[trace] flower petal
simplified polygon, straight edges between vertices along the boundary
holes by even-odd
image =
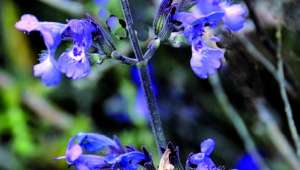
[[[222,60],[224,56],[224,52],[222,49],[216,48],[204,47],[199,50],[192,48],[192,57],[190,61],[190,66],[191,64],[192,69],[197,76],[204,79],[208,77],[210,75],[215,73],[217,69],[221,66]]]
[[[33,31],[38,31],[42,34],[45,44],[50,51],[54,53],[54,52],[56,49],[61,40],[61,36],[62,32],[65,28],[65,24],[58,23],[54,22],[39,22],[37,18],[33,15],[29,14],[26,14],[21,17],[21,19],[15,24],[16,28],[22,31],[30,32]]]
[[[206,154],[208,156],[213,152],[215,145],[215,143],[213,139],[208,139],[204,140],[201,144],[201,152]]]
[[[57,85],[60,81],[61,79],[61,75],[60,73],[55,66],[54,60],[52,56],[50,56],[49,52],[47,52],[41,54],[40,63],[34,66],[33,70],[34,74],[34,76],[39,77],[40,77],[43,83],[48,86],[53,86]]]
[[[33,15],[29,14],[24,14],[23,16],[22,14],[20,21],[18,21],[15,25],[16,28],[22,31],[30,32],[36,30],[39,26],[39,22],[37,18]]]
[[[119,145],[113,140],[103,135],[98,134],[94,133],[78,133],[77,135],[78,143],[86,152],[93,153],[101,151],[105,148],[110,147],[108,148],[113,148],[116,150],[120,149],[119,148]]]
[[[101,156],[91,155],[83,154],[78,158],[74,164],[76,168],[76,170],[96,170],[105,169],[105,167],[110,167],[110,165],[106,163],[106,161]]]
[[[77,144],[75,144],[71,146],[66,152],[66,159],[69,164],[71,164],[77,160],[82,154],[83,152],[81,146]]]
[[[74,45],[72,50],[68,50],[60,55],[60,56],[57,63],[58,67],[58,69],[62,72],[66,74],[66,76],[72,79],[80,79],[86,77],[90,72],[90,64],[88,59],[86,55],[87,55],[84,47],[79,47],[81,46]]]
[[[113,169],[116,168],[121,167],[123,169],[136,170],[139,163],[143,162],[141,161],[145,161],[146,158],[144,153],[139,151],[133,151],[121,155],[117,157],[108,163],[111,163],[113,165]]]
[[[45,45],[46,45],[49,50],[55,51],[58,45],[60,44],[61,40],[62,33],[65,28],[66,25],[64,24],[53,22],[40,22],[40,27],[39,25],[38,31],[40,31],[43,37]]]
[[[87,48],[89,48],[92,44],[93,40],[92,33],[96,31],[96,27],[88,20],[86,19],[73,19],[69,21],[68,22],[66,28],[63,32],[63,36],[68,38],[72,38],[74,42],[75,42],[80,45],[84,46]]]
[[[224,5],[223,10],[224,8],[225,13],[225,17],[223,18],[224,24],[224,25],[232,31],[238,31],[243,28],[245,21],[245,19],[247,15],[247,11],[245,7],[243,5],[239,4],[234,4],[232,5]]]
[[[206,15],[212,12],[220,11],[222,10],[219,5],[221,1],[219,0],[201,0],[200,2],[199,0],[197,6],[200,12],[204,15]]]

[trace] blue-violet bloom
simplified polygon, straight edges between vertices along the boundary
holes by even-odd
[[[222,19],[223,22],[225,27],[232,31],[238,31],[243,28],[243,26],[245,22],[246,17],[248,14],[247,10],[245,6],[241,4],[233,4],[227,1],[215,0],[202,0],[200,1],[199,1],[197,6],[199,10],[202,15],[206,15],[210,14],[214,12],[222,12],[224,13],[224,17]]]
[[[210,156],[214,149],[215,145],[215,143],[213,139],[205,139],[201,144],[201,152],[194,154],[190,155],[187,161],[187,167],[191,167],[189,168],[196,167],[192,169],[199,170],[220,170],[211,159]]]
[[[39,31],[41,34],[44,40],[47,50],[41,54],[40,59],[39,58],[40,63],[34,66],[33,70],[34,74],[36,77],[40,77],[42,81],[45,85],[51,86],[56,85],[60,82],[61,76],[60,72],[58,70],[56,65],[55,56],[54,56],[57,48],[61,41],[61,35],[66,26],[63,24],[52,22],[40,22],[35,16],[28,14],[26,14],[21,17],[21,20],[16,23],[16,28],[22,31],[30,33],[30,32],[35,31]]]
[[[88,57],[88,51],[91,46],[93,42],[93,33],[97,32],[97,27],[91,20],[87,19],[73,19],[69,20],[67,24],[63,24],[54,22],[41,22],[34,16],[30,14],[24,14],[21,18],[16,24],[16,28],[22,31],[27,32],[37,31],[40,32],[44,40],[44,42],[47,48],[47,51],[42,53],[40,57],[40,63],[34,66],[33,72],[36,77],[40,77],[43,83],[48,86],[52,86],[56,85],[60,82],[61,78],[61,73],[63,73],[68,77],[72,79],[79,79],[85,77],[89,74],[90,70],[90,63]],[[66,40],[73,40],[73,47],[69,49],[62,53],[56,61],[55,54],[56,50],[62,40]]]
[[[218,37],[214,36],[213,32],[216,27],[222,22],[226,28],[232,31],[238,31],[242,28],[246,18],[247,14],[247,10],[243,5],[239,4],[231,4],[226,1],[214,0],[205,0],[201,1],[198,1],[198,11],[192,11],[188,12],[184,11],[179,11],[173,15],[173,21],[178,24],[179,21],[180,25],[178,30],[182,32],[187,41],[192,47],[192,56],[190,62],[192,69],[197,76],[204,79],[213,74],[220,68],[222,64],[224,59],[224,55],[225,51],[217,46],[216,42],[220,41]]]
[[[142,166],[146,163],[152,163],[152,160],[147,151],[139,151],[132,147],[123,147],[117,138],[111,139],[105,136],[100,134],[90,133],[79,133],[72,137],[69,141],[65,155],[56,159],[65,159],[68,164],[72,166],[75,166],[77,170],[85,170],[114,169],[129,170],[137,170],[140,164]]]

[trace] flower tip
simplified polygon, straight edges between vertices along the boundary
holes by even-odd
[[[38,19],[33,15],[29,14],[25,14],[21,16],[21,18],[15,25],[16,28],[22,31],[25,31],[30,32],[34,30],[38,27],[39,23]]]
[[[234,4],[226,7],[224,7],[225,13],[226,14],[224,18],[224,22],[225,26],[229,28],[232,31],[236,32],[243,28],[246,18],[248,14],[248,12],[245,6],[241,4]]]
[[[201,143],[201,152],[206,154],[208,156],[213,152],[215,145],[215,141],[213,139],[209,138],[205,140]]]
[[[82,155],[83,151],[80,145],[78,144],[74,144],[70,149],[66,151],[66,156],[65,156],[68,163],[72,164],[75,161]]]

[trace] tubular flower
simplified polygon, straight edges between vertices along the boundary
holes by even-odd
[[[219,40],[219,38],[213,35],[213,32],[219,23],[223,23],[224,27],[232,31],[238,31],[242,28],[246,18],[247,12],[243,5],[239,4],[230,4],[225,1],[215,0],[203,0],[199,1],[194,0],[190,1],[185,1],[191,4],[197,4],[197,11],[179,11],[175,13],[172,17],[173,23],[177,25],[177,32],[181,32],[184,36],[187,42],[187,43],[191,45],[192,52],[192,56],[190,62],[192,69],[196,75],[200,78],[208,78],[208,76],[215,73],[217,69],[219,69],[223,63],[225,51],[217,46],[216,44]]]
[[[47,48],[47,51],[43,52],[40,56],[40,60],[39,58],[40,63],[34,66],[33,70],[34,74],[36,77],[40,77],[42,81],[45,85],[51,86],[56,85],[60,82],[61,76],[60,72],[58,70],[56,65],[55,56],[54,56],[57,48],[61,41],[61,35],[66,26],[67,25],[53,22],[42,22],[38,21],[36,17],[32,15],[28,14],[26,14],[21,17],[21,20],[16,23],[16,28],[22,31],[28,32],[29,33],[33,31],[37,31],[40,32],[44,40],[44,42]]]
[[[191,154],[188,159],[187,161],[187,165],[186,166],[191,169],[200,170],[220,170],[214,163],[211,159],[210,156],[214,149],[215,145],[215,143],[213,139],[205,139],[201,144],[201,152],[195,154]],[[194,167],[196,168],[193,168]]]
[[[67,77],[74,79],[79,79],[85,77],[89,74],[90,70],[90,64],[88,58],[88,50],[91,46],[93,42],[93,38],[92,33],[96,32],[96,28],[90,21],[82,19],[80,20],[74,19],[69,21],[66,28],[63,33],[63,36],[67,38],[71,38],[73,41],[73,47],[62,54],[60,56],[58,60],[58,67],[61,72],[66,74]]]
[[[65,159],[68,164],[72,166],[75,166],[77,170],[92,170],[107,169],[112,170],[116,169],[127,170],[137,170],[139,166],[142,166],[152,164],[152,160],[147,151],[145,150],[139,151],[134,148],[130,147],[123,147],[117,138],[111,139],[105,136],[100,134],[90,133],[79,133],[71,138],[68,143],[66,151],[65,156],[56,159]]]
[[[24,14],[21,18],[15,25],[18,30],[30,33],[33,31],[37,31],[41,33],[47,50],[40,55],[40,63],[34,66],[33,70],[35,77],[40,77],[43,83],[48,86],[53,86],[58,84],[61,79],[61,73],[64,73],[68,78],[75,79],[80,79],[85,77],[90,73],[89,50],[94,42],[94,38],[99,41],[95,43],[104,48],[102,50],[106,52],[105,54],[110,56],[111,51],[115,49],[111,39],[104,29],[90,18],[82,19],[71,19],[65,24],[53,22],[40,22],[35,16],[28,14]],[[72,47],[61,54],[56,61],[55,53],[62,40],[71,40],[73,43]]]
[[[218,12],[220,12],[224,13],[224,17],[222,19],[223,22],[225,27],[232,31],[238,31],[243,28],[244,23],[247,15],[248,13],[245,7],[241,4],[232,4],[226,1],[216,0],[201,0],[203,1],[199,1],[197,6],[199,10],[202,15],[207,15],[211,13]]]

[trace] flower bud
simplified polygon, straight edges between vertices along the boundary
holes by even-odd
[[[92,23],[96,25],[95,41],[96,46],[101,52],[107,56],[111,56],[111,53],[116,50],[116,49],[111,36],[102,26],[93,21],[91,21]]]
[[[168,38],[171,32],[171,22],[172,14],[174,14],[176,10],[176,7],[173,2],[175,0],[163,0],[161,3],[156,16],[154,20],[153,26],[154,28],[154,32],[157,37],[163,40]]]

